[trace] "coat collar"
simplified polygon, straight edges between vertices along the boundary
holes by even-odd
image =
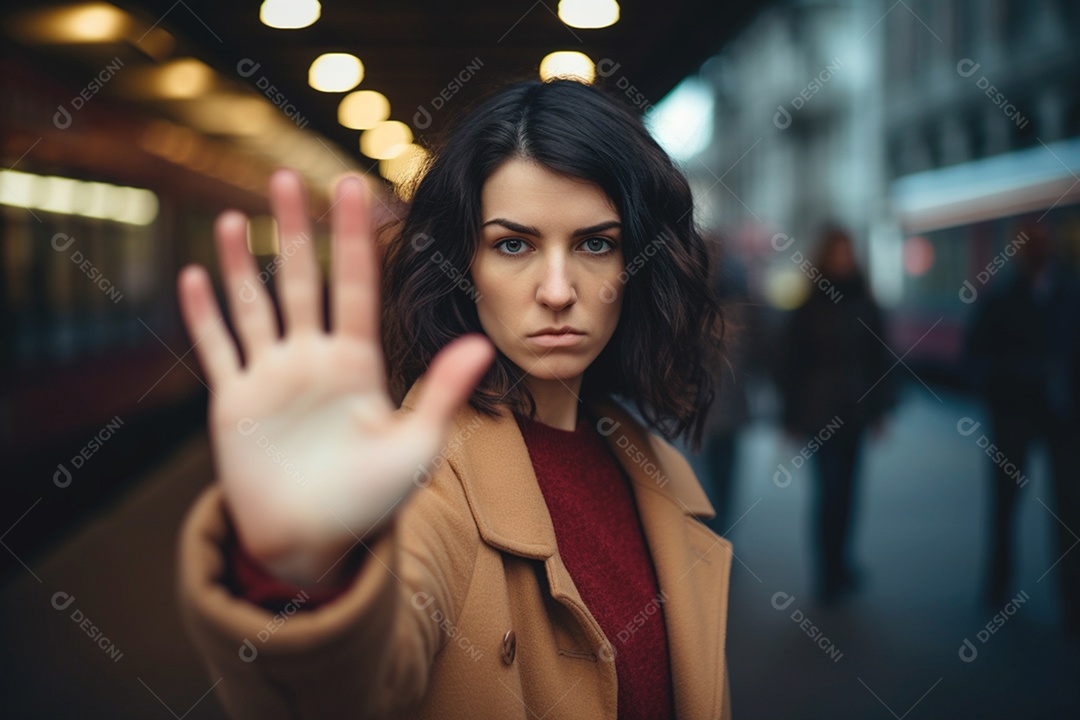
[[[553,524],[534,472],[528,450],[516,421],[507,409],[493,419],[465,405],[452,423],[445,456],[461,480],[481,535],[485,542],[501,550],[525,557],[545,560],[557,551]],[[648,432],[639,421],[612,400],[602,400],[587,406],[597,428],[630,478],[638,508],[645,524],[645,514],[666,506],[686,516],[707,519],[714,517],[715,512],[690,468],[671,445]],[[409,391],[401,405],[413,410],[421,385],[419,380]]]
[[[664,601],[665,626],[668,634],[677,716],[694,720],[714,717],[723,687],[725,621],[727,612],[727,585],[732,556],[730,542],[716,537],[699,522],[716,515],[688,463],[673,446],[646,430],[639,421],[614,402],[608,400],[591,403],[587,409],[629,478]],[[466,405],[459,412],[450,431],[445,457],[461,481],[482,539],[489,545],[515,555],[545,561],[552,575],[552,562],[558,564],[552,593],[585,607],[572,582],[558,582],[558,578],[569,577],[558,558],[554,528],[517,421],[507,409],[493,419]],[[411,388],[402,405],[407,408],[415,406],[419,382]],[[720,638],[712,644],[702,640],[708,638]]]

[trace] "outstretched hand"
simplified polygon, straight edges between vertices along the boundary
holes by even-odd
[[[270,201],[279,228],[281,264],[275,275],[284,326],[280,335],[270,295],[258,278],[256,263],[247,246],[247,219],[237,211],[223,212],[214,226],[227,301],[240,347],[228,333],[205,269],[195,264],[184,267],[178,276],[178,292],[184,321],[211,390],[209,425],[215,468],[235,527],[246,550],[278,576],[300,584],[322,583],[340,558],[365,534],[383,524],[412,488],[415,470],[435,457],[450,431],[450,423],[492,361],[495,349],[483,335],[466,336],[449,344],[432,360],[415,413],[398,414],[389,396],[379,333],[379,277],[373,235],[370,193],[358,178],[346,177],[337,184],[332,212],[329,332],[323,328],[322,282],[299,175],[282,169],[270,178]]]

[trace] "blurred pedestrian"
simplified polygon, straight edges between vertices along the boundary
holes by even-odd
[[[1057,538],[1056,560],[1061,574],[1061,587],[1066,626],[1072,635],[1080,635],[1080,548],[1080,489],[1077,474],[1080,463],[1080,413],[1078,409],[1078,387],[1080,383],[1080,285],[1074,271],[1058,259],[1046,226],[1028,222],[1013,241],[1016,269],[976,304],[967,347],[972,375],[985,398],[990,416],[990,438],[1001,455],[990,458],[992,487],[989,559],[984,600],[995,609],[1005,602],[1013,575],[1012,549],[1018,491],[1026,484],[1027,454],[1033,442],[1042,439],[1048,452],[1056,505],[1053,524]]]
[[[842,228],[830,227],[823,232],[814,264],[804,269],[815,282],[806,301],[793,312],[783,333],[778,379],[783,403],[783,423],[787,434],[801,444],[815,467],[816,486],[813,530],[819,599],[826,604],[836,600],[841,593],[856,588],[859,579],[851,558],[858,467],[864,431],[872,425],[878,433],[891,396],[888,372],[894,360],[885,342],[884,319],[856,262],[851,237]]]

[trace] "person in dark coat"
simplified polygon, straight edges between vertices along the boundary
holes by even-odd
[[[828,228],[822,235],[814,265],[802,268],[814,282],[807,300],[793,312],[783,334],[778,378],[783,404],[783,423],[787,434],[801,445],[800,455],[815,467],[816,481],[814,531],[818,596],[826,604],[858,584],[851,557],[858,466],[863,438],[869,426],[878,431],[891,396],[889,370],[895,361],[885,342],[884,318],[856,262],[850,236],[841,228]]]
[[[1012,550],[1017,498],[1020,493],[1033,494],[1024,471],[1028,451],[1034,441],[1042,439],[1048,452],[1057,508],[1051,523],[1057,536],[1056,564],[1059,569],[1066,626],[1071,635],[1080,635],[1080,547],[1080,485],[1077,474],[1080,463],[1080,396],[1080,285],[1075,273],[1058,261],[1045,226],[1030,222],[1009,244],[1014,250],[1015,271],[990,288],[975,306],[967,344],[970,373],[986,401],[990,419],[990,440],[997,450],[988,456],[992,486],[990,546],[985,595],[987,605],[999,609],[1005,603],[1013,573]]]

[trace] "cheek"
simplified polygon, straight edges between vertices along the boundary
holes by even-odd
[[[479,296],[477,302],[477,311],[484,332],[493,339],[505,336],[515,325],[514,318],[520,314],[521,298],[520,283],[515,283],[500,277],[498,272],[482,263],[475,263],[472,272],[473,283]]]
[[[620,318],[625,288],[621,288],[617,297],[614,301],[606,302],[599,302],[597,312],[601,313],[602,323],[609,333],[613,333],[618,323]]]
[[[626,284],[627,277],[623,274],[624,266],[621,257],[616,259],[602,272],[596,273],[592,278],[587,291],[589,300],[589,307],[591,312],[603,326],[612,328],[617,324],[626,290]]]

